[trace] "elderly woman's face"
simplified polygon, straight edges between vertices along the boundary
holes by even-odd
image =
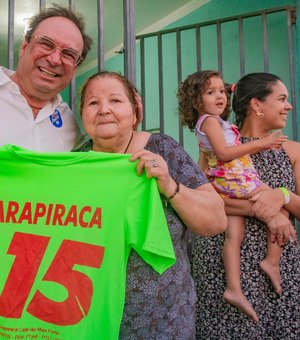
[[[280,129],[285,127],[288,117],[288,113],[292,108],[291,104],[288,101],[288,92],[286,86],[279,80],[272,88],[273,90],[271,94],[266,97],[265,101],[261,102],[262,107],[261,110],[264,114],[264,118],[263,121],[270,126],[271,129]]]
[[[136,120],[136,115],[134,111],[133,106],[128,97],[126,90],[121,82],[113,77],[106,76],[104,77],[96,77],[90,81],[86,88],[82,110],[82,117],[83,125],[86,131],[92,139],[101,138],[103,139],[116,137],[128,134],[128,131],[132,131]]]

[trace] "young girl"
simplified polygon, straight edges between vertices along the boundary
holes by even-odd
[[[254,199],[261,191],[271,189],[261,182],[251,160],[250,154],[256,153],[266,148],[280,147],[288,139],[279,131],[273,132],[269,136],[241,145],[239,139],[240,135],[236,127],[223,119],[227,119],[230,105],[230,94],[226,91],[224,82],[219,72],[210,70],[197,72],[189,76],[181,85],[178,92],[179,104],[179,111],[181,115],[183,125],[187,125],[191,130],[195,129],[201,152],[199,160],[199,165],[206,173],[213,186],[223,198],[231,198]],[[258,317],[252,306],[243,293],[240,282],[240,249],[244,234],[244,218],[240,216],[228,216],[228,226],[226,231],[223,252],[223,259],[226,275],[227,286],[224,293],[224,300],[235,306],[254,320],[258,322]],[[279,265],[281,253],[281,249],[279,245],[267,237],[267,254],[264,260],[260,262],[261,269],[269,276],[277,294],[281,294],[280,275]],[[286,205],[289,200],[289,193],[285,188],[281,188]],[[262,113],[257,109],[256,113],[257,119],[261,119]]]

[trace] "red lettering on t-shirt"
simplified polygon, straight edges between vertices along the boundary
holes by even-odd
[[[32,217],[31,208],[31,204],[30,202],[26,202],[24,205],[24,206],[18,220],[18,223],[22,223],[24,220],[27,221],[28,224],[32,224]]]
[[[49,204],[49,206],[48,210],[45,224],[48,225],[50,224],[51,215],[53,208],[53,204]]]
[[[38,218],[43,217],[45,215],[46,211],[46,205],[42,203],[37,203],[36,206],[36,208],[34,213],[33,224],[37,224]]]
[[[91,207],[88,206],[84,206],[81,210],[79,214],[79,223],[81,227],[88,227],[88,223],[84,221],[83,216],[86,212],[91,212]]]
[[[77,207],[74,205],[73,204],[70,208],[70,209],[63,225],[65,226],[69,224],[67,223],[71,223],[74,225],[72,226],[77,226]]]
[[[61,204],[57,204],[55,207],[52,223],[52,225],[56,225],[57,224],[61,226],[63,225],[62,218],[64,216],[65,212],[65,206]]]
[[[3,205],[3,201],[0,201],[0,223],[4,223],[4,212]]]
[[[6,223],[17,223],[16,216],[14,216],[18,213],[19,209],[19,206],[17,202],[13,201],[9,201],[7,211],[5,222]]]
[[[101,208],[96,208],[92,218],[89,224],[89,228],[90,228],[94,225],[98,226],[98,228],[101,228],[102,224],[102,212]]]

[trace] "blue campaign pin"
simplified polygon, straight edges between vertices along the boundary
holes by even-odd
[[[53,126],[59,128],[61,127],[63,123],[62,120],[60,113],[56,108],[55,110],[49,117],[50,120]]]

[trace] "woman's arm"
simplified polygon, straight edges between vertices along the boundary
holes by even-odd
[[[203,236],[212,236],[225,231],[227,224],[227,219],[224,208],[224,203],[221,197],[213,188],[210,184],[205,184],[195,189],[191,189],[181,185],[178,193],[170,202],[173,208],[180,217],[186,226],[196,233],[197,233]],[[167,192],[165,197],[169,197],[170,193],[173,193],[176,187],[174,182],[172,191]]]
[[[201,152],[199,156],[198,163],[199,166],[202,171],[205,172],[205,170],[208,166],[207,159],[205,157],[203,152]]]
[[[250,217],[254,216],[254,214],[252,210],[253,203],[251,202],[247,199],[240,199],[226,198],[225,200],[224,198],[225,207],[225,211],[227,215],[238,216],[250,216]]]
[[[296,235],[295,230],[289,219],[285,215],[279,211],[276,215],[267,221],[255,215],[258,218],[268,225],[270,232],[271,237],[271,241],[276,241],[281,246],[288,242],[291,239],[295,241],[296,239]],[[227,215],[238,215],[254,217],[253,208],[252,209],[254,203],[246,199],[224,199],[225,206],[225,210]],[[274,203],[274,197],[267,203],[272,205],[272,199]]]
[[[285,202],[284,195],[280,189],[276,188],[271,191],[264,191],[251,199],[255,202],[251,209],[253,214],[265,220],[269,220],[273,218],[281,209],[283,207],[299,220],[300,220],[300,143],[292,141],[288,141],[284,144],[284,148],[288,155],[291,161],[296,182],[296,194],[289,191],[290,197],[290,201],[288,204],[284,205]]]
[[[259,139],[254,140],[247,143],[236,145],[231,146],[227,146],[224,134],[219,122],[215,117],[207,117],[203,123],[202,122],[201,131],[205,133],[209,141],[214,152],[219,160],[226,162],[239,158],[247,154],[253,154],[258,152],[268,147],[276,146],[280,145],[287,140],[287,136],[282,135],[280,131],[273,132],[269,136]]]
[[[131,161],[138,160],[137,171],[140,176],[144,170],[148,178],[155,177],[157,181],[158,188],[161,194],[168,198],[175,196],[169,201],[172,207],[183,221],[186,226],[196,233],[205,236],[212,236],[225,231],[227,224],[227,218],[224,209],[224,205],[223,201],[210,184],[206,183],[195,189],[189,188],[179,183],[179,191],[174,195],[178,188],[176,183],[169,173],[168,165],[164,159],[159,155],[146,150],[142,150],[131,156]]]
[[[291,213],[300,221],[300,143],[298,142],[293,141],[289,141],[283,144],[283,146],[289,157],[291,161],[296,183],[296,193],[289,192],[290,194],[290,202],[284,206]]]

